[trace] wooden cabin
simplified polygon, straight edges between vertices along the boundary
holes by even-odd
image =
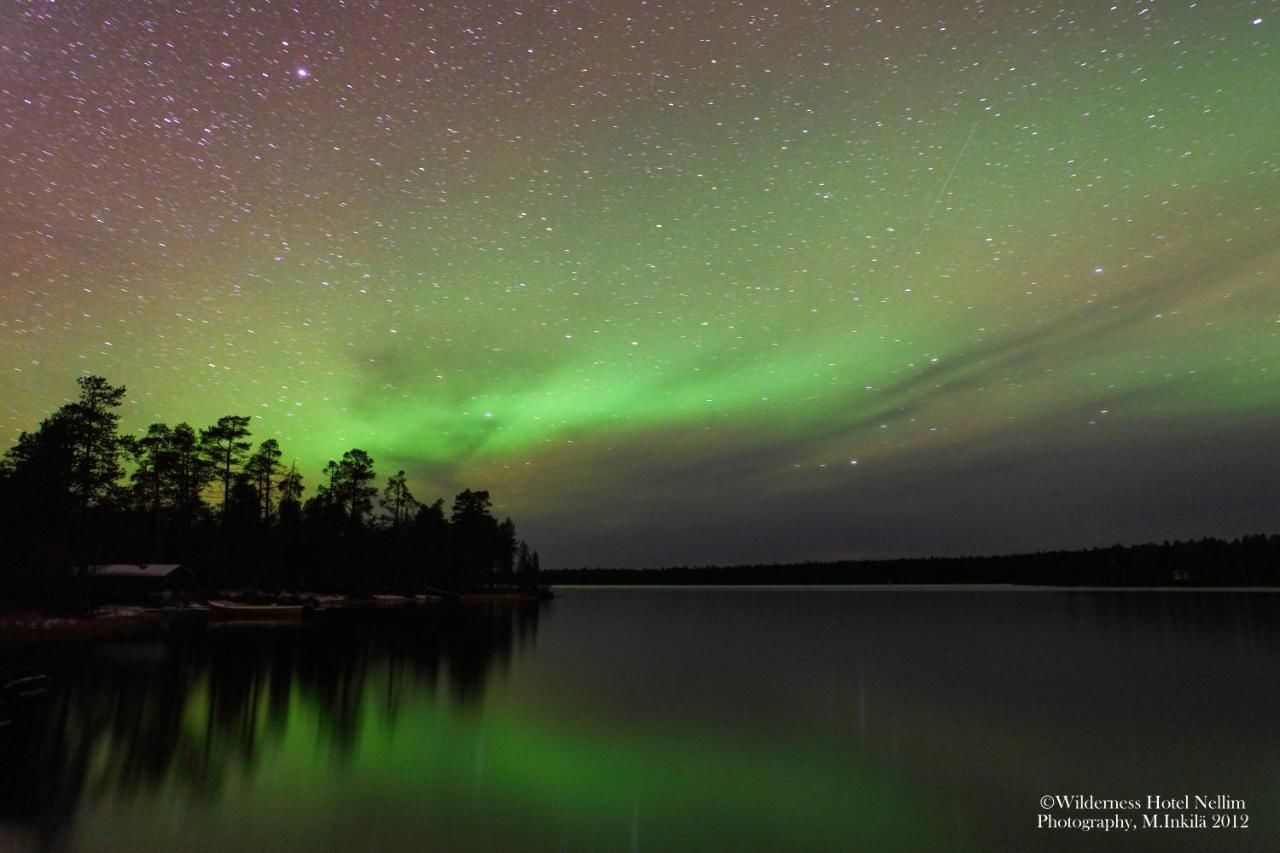
[[[98,598],[120,601],[140,601],[146,599],[166,599],[185,596],[191,589],[194,579],[193,573],[181,564],[102,564],[89,567],[95,594]]]

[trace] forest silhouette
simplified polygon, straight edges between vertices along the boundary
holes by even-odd
[[[92,565],[179,563],[194,571],[201,587],[355,593],[453,591],[537,586],[539,556],[517,536],[514,521],[494,517],[488,491],[467,489],[458,494],[447,511],[443,498],[424,504],[412,495],[404,470],[387,476],[380,488],[374,460],[363,449],[351,448],[325,466],[323,481],[310,494],[296,465],[284,466],[284,451],[273,437],[253,445],[249,417],[227,414],[205,428],[153,422],[141,436],[121,434],[119,412],[126,390],[95,374],[78,378],[79,398],[60,407],[33,431],[22,433],[0,462],[0,599],[51,603],[83,601],[93,594]]]

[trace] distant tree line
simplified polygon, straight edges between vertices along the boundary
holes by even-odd
[[[326,465],[324,479],[309,497],[296,466],[283,464],[284,454],[275,438],[252,444],[248,416],[227,415],[205,428],[154,422],[142,436],[120,435],[118,411],[126,390],[97,375],[78,378],[79,395],[18,439],[0,460],[0,596],[12,599],[65,597],[84,588],[85,567],[108,562],[149,563],[180,562],[196,570],[203,586],[355,592],[448,590],[537,585],[539,556],[518,538],[513,520],[494,518],[489,492],[464,490],[447,509],[442,498],[424,505],[414,497],[401,470],[379,482],[371,456],[356,447]]]
[[[627,585],[752,584],[1005,584],[1077,586],[1280,586],[1280,535],[1253,535],[1231,540],[1209,538],[1177,542],[1000,556],[824,562],[725,566],[675,567],[634,570],[581,568],[545,571],[544,581],[554,583]]]

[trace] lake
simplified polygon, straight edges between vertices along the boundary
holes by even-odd
[[[543,604],[437,606],[375,621],[308,622],[298,626],[215,625],[174,630],[160,638],[5,652],[5,669],[47,672],[56,689],[44,706],[20,716],[0,734],[0,849],[201,851],[1010,850],[1280,850],[1279,594],[1242,592],[853,588],[566,588]],[[1238,828],[1048,829],[1039,821],[1142,817],[1194,813]],[[1040,798],[1072,795],[1096,798],[1075,808]],[[1219,799],[1195,813],[1195,795]],[[1173,801],[1148,808],[1149,795]]]

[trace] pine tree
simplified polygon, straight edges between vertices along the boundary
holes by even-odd
[[[279,474],[281,467],[280,459],[282,455],[277,439],[269,438],[260,443],[257,449],[245,464],[245,472],[257,490],[261,504],[261,519],[264,524],[270,523],[274,510],[272,499],[272,491],[275,477]]]
[[[233,477],[233,469],[242,461],[252,444],[244,439],[251,435],[248,426],[250,420],[247,416],[227,415],[220,418],[213,426],[201,430],[200,436],[202,449],[209,460],[216,468],[223,484],[222,513],[226,513]]]
[[[401,470],[394,475],[389,477],[381,499],[381,506],[387,514],[392,528],[399,529],[412,515],[416,510],[418,503],[407,486],[405,471]]]
[[[72,458],[70,485],[73,501],[82,512],[100,505],[112,496],[123,473],[120,458],[123,448],[117,432],[119,416],[115,411],[120,405],[126,390],[124,386],[112,386],[101,376],[90,375],[76,379],[80,389],[79,400],[60,409],[70,429]]]

